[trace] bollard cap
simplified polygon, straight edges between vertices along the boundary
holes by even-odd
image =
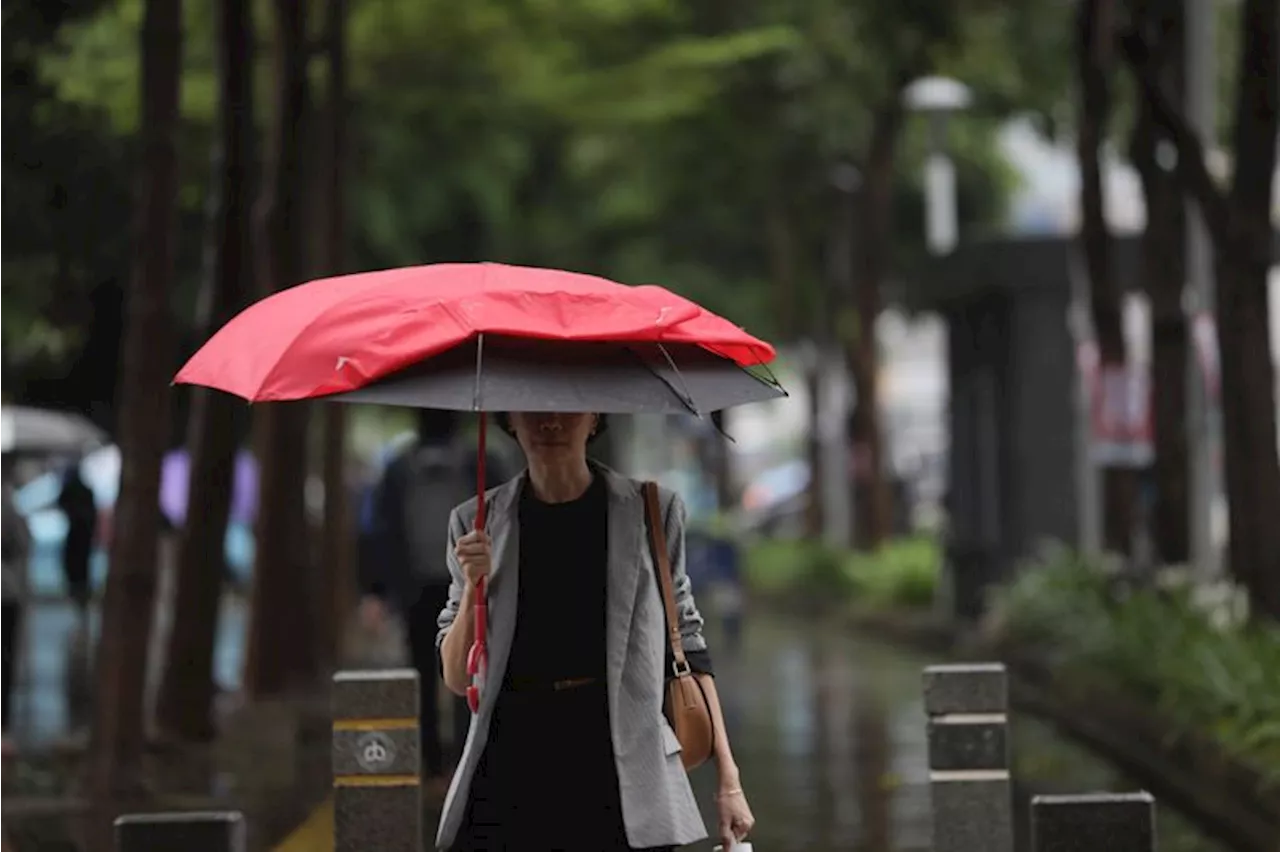
[[[927,715],[994,713],[1007,712],[1008,699],[1007,676],[1005,665],[998,663],[974,663],[937,665],[926,667],[923,671],[923,697]]]
[[[120,815],[114,820],[113,825],[122,826],[149,824],[182,823],[239,823],[243,821],[243,813],[236,811],[184,811],[180,812],[163,812]]]
[[[134,814],[121,815],[114,820],[115,847],[122,852],[149,852],[161,849],[181,849],[185,852],[242,852],[246,847],[246,830],[243,814],[233,811],[189,811]]]
[[[334,673],[332,681],[332,715],[334,719],[405,718],[416,718],[419,713],[420,692],[418,671],[411,669],[388,669],[384,670],[351,670]]]
[[[1154,804],[1155,800],[1153,795],[1145,791],[1118,793],[1099,792],[1075,794],[1052,794],[1036,795],[1032,797],[1032,805],[1075,805],[1135,803]]]

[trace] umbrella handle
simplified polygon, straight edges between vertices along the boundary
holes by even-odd
[[[478,712],[480,695],[479,682],[486,672],[488,662],[486,637],[487,623],[486,582],[481,577],[476,586],[475,618],[474,623],[475,639],[469,651],[467,665],[467,669],[472,682],[467,689],[468,705],[473,713]]]
[[[467,700],[472,713],[478,712],[480,697],[479,681],[487,668],[487,584],[483,576],[476,584],[474,631],[475,638],[468,655],[468,673],[472,680],[467,689]],[[487,419],[482,411],[479,416],[477,474],[477,510],[475,528],[483,532],[486,523],[485,478]]]

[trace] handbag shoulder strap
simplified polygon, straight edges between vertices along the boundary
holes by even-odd
[[[688,671],[688,666],[681,639],[675,601],[672,575],[665,533],[661,517],[658,488],[656,482],[648,481],[642,485],[645,502],[645,513],[651,547],[660,584],[673,659],[673,669],[677,675]]]

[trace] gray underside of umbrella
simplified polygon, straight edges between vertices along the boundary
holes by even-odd
[[[81,453],[103,445],[107,436],[93,423],[77,414],[52,410],[6,405],[0,416],[0,447],[5,453],[14,452]]]
[[[699,347],[682,344],[623,344],[503,339],[489,336],[481,344],[475,339],[360,389],[327,397],[333,401],[466,411],[517,411],[625,413],[703,413],[786,396],[783,388]]]

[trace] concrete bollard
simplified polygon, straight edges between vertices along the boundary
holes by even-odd
[[[1031,811],[1033,850],[1043,852],[1155,852],[1156,842],[1154,797],[1145,792],[1119,794],[1103,793],[1072,795],[1043,795],[1032,798]]]
[[[419,729],[419,687],[417,671],[410,669],[338,672],[333,678],[333,763],[335,852],[421,852],[423,839]]]
[[[923,693],[925,710],[928,717],[928,747],[933,818],[933,852],[1012,852],[1014,843],[1007,726],[1007,679],[1004,665],[996,663],[929,666],[924,670]]]
[[[238,812],[170,812],[160,813],[123,815],[114,820],[115,847],[118,852],[247,852],[245,825],[242,814]]]

